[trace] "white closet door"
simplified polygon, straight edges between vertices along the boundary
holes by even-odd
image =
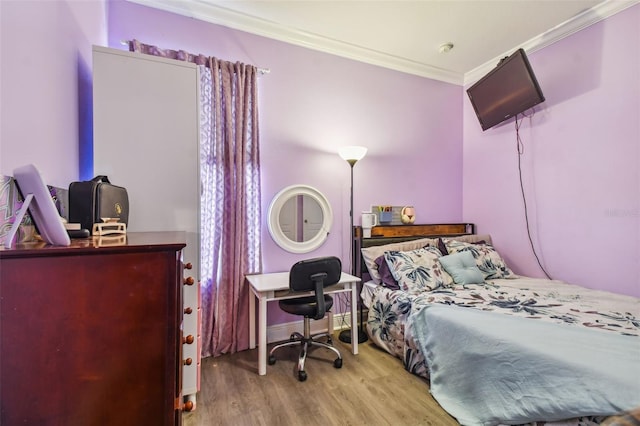
[[[193,313],[184,317],[184,336],[191,334],[196,338],[196,343],[183,346],[184,358],[192,358],[192,366],[186,366],[183,375],[183,394],[196,394],[198,380],[199,342],[197,338],[198,326],[199,238],[199,202],[200,198],[198,100],[198,70],[194,64],[113,49],[93,46],[93,61],[94,175],[107,175],[112,183],[127,188],[130,205],[128,228],[128,232],[160,231],[187,231],[187,243],[183,261],[193,263],[193,269],[187,272],[196,279],[196,285],[184,287],[185,306],[193,306]]]

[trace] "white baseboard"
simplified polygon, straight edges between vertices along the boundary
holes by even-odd
[[[295,321],[293,322],[278,324],[267,327],[267,343],[270,343],[288,340],[291,334],[295,332],[303,333],[303,321]],[[351,316],[350,312],[342,314],[333,314],[333,331],[336,331],[349,328],[351,323]],[[328,324],[329,316],[325,316],[322,320],[312,321],[311,324],[311,334],[326,332],[328,329]]]

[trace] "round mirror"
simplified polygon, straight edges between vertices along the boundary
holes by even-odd
[[[325,196],[313,187],[302,185],[295,185],[282,189],[273,199],[269,208],[268,217],[268,228],[273,239],[281,248],[294,253],[306,253],[314,250],[325,242],[332,224],[332,213],[331,208]]]

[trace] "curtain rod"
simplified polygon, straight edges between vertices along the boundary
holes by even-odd
[[[270,68],[256,67],[257,68],[257,72],[261,75],[265,75],[270,73]],[[130,43],[128,40],[121,40],[120,43],[121,45],[129,47]]]

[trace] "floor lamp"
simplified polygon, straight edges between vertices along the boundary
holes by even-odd
[[[347,146],[339,149],[339,154],[341,158],[349,163],[351,175],[350,186],[350,240],[350,254],[352,266],[352,275],[355,271],[357,265],[353,265],[353,259],[354,235],[353,231],[354,227],[353,220],[353,169],[357,161],[363,158],[367,152],[367,148],[360,146]],[[361,306],[360,309],[360,327],[358,331],[358,343],[366,342],[368,338],[363,328],[363,314]],[[340,340],[347,343],[352,343],[351,330],[343,330],[339,335]]]

